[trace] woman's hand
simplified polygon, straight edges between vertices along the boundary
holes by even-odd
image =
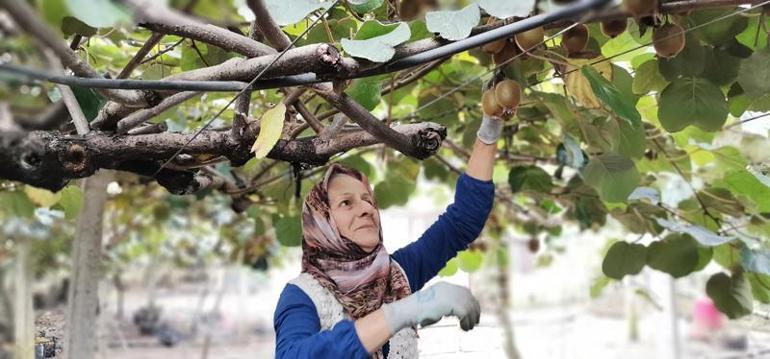
[[[461,328],[466,331],[471,329],[479,322],[480,314],[480,306],[477,300],[467,288],[443,282],[431,286],[402,299],[382,306],[384,315],[392,334],[404,328],[414,326],[418,324],[424,327],[435,323],[445,316],[454,316],[460,319]]]

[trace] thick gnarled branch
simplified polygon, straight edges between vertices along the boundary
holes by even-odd
[[[9,179],[52,190],[59,190],[71,179],[88,177],[101,168],[121,170],[149,176],[159,168],[160,164],[172,155],[190,139],[191,134],[169,133],[124,136],[93,133],[83,136],[70,136],[40,131],[28,132],[0,132],[0,178]],[[324,140],[317,137],[309,137],[293,140],[280,140],[270,152],[268,158],[284,161],[321,165],[329,161],[332,156],[360,147],[381,143],[379,139],[362,130],[341,133],[333,140]],[[255,139],[256,131],[245,131],[242,141],[236,141],[228,131],[205,131],[187,145],[184,154],[195,157],[212,157],[223,156],[229,159],[234,166],[241,166],[251,158],[250,145]],[[397,126],[390,130],[405,138],[414,148],[409,153],[433,154],[446,134],[446,129],[441,125],[428,122]],[[181,171],[164,169],[156,177],[159,183],[173,193],[181,194],[190,193],[200,188],[204,180],[196,171]]]

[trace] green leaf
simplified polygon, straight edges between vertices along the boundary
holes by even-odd
[[[615,150],[619,153],[634,158],[642,158],[646,149],[646,141],[645,132],[642,125],[634,126],[623,120],[617,120],[618,128],[618,134],[619,138]]]
[[[699,271],[705,268],[711,261],[713,257],[714,251],[714,247],[702,246],[698,246],[698,255],[699,257],[698,262],[695,267],[694,271]]]
[[[701,244],[707,246],[717,246],[732,241],[735,237],[727,236],[721,236],[703,227],[696,225],[684,224],[660,218],[658,218],[657,221],[659,225],[673,232],[690,235]]]
[[[640,180],[640,176],[633,161],[627,157],[619,154],[609,153],[605,153],[590,160],[583,172],[585,183],[596,189],[602,199],[607,202],[625,202],[629,196],[638,185]]]
[[[375,184],[374,192],[377,203],[381,210],[394,206],[402,206],[407,203],[411,194],[414,190],[416,186],[414,182],[407,179],[402,176],[397,175],[387,176],[387,178],[376,185]]]
[[[630,232],[640,234],[649,233],[656,235],[662,232],[662,227],[655,222],[655,218],[661,218],[666,216],[667,212],[658,206],[642,202],[636,202],[629,205],[624,211],[620,208],[614,208],[611,212],[612,216],[624,225]]]
[[[64,0],[72,15],[84,23],[95,28],[112,27],[120,23],[129,23],[131,20],[131,16],[127,10],[110,0]]]
[[[770,69],[767,65],[770,61],[770,47],[765,48],[757,51],[750,57],[742,61],[738,75],[738,82],[746,94],[752,98],[757,98],[770,93]]]
[[[483,256],[482,252],[475,250],[466,250],[459,252],[457,256],[459,268],[464,271],[470,273],[477,271],[481,266],[483,260]]]
[[[3,205],[3,210],[8,210],[12,214],[20,217],[29,218],[33,216],[35,208],[34,204],[23,191],[6,191],[4,192],[0,192],[0,201]]]
[[[756,177],[746,170],[738,170],[729,172],[724,176],[723,180],[729,190],[737,194],[742,194],[753,203],[760,212],[770,212],[770,188],[761,183]]]
[[[302,241],[302,225],[300,216],[290,216],[282,217],[278,215],[273,215],[273,223],[275,230],[276,239],[284,246],[292,247],[301,245]]]
[[[83,195],[82,191],[79,187],[74,185],[70,185],[61,190],[61,198],[58,204],[63,210],[65,214],[65,218],[70,219],[76,218],[79,214],[83,204]]]
[[[743,16],[728,16],[733,14],[736,9],[707,9],[695,11],[689,14],[686,18],[690,27],[701,26],[693,31],[696,36],[702,40],[712,45],[719,45],[733,39],[744,30],[745,30],[748,24],[748,19]],[[702,26],[707,23],[708,25]]]
[[[648,93],[651,91],[655,91],[659,92],[665,88],[668,82],[660,73],[658,69],[658,65],[657,61],[653,59],[643,63],[636,71],[632,87],[634,94],[643,95]]]
[[[519,17],[523,18],[528,17],[534,8],[535,0],[519,0],[515,1],[505,0],[479,0],[477,4],[489,14],[500,19],[505,19],[511,17]]]
[[[536,166],[518,166],[511,169],[508,180],[512,193],[529,190],[534,192],[549,193],[553,186],[551,176],[541,168]]]
[[[454,41],[466,38],[470,35],[472,28],[478,24],[480,20],[480,13],[478,5],[474,3],[469,5],[462,9],[457,11],[431,11],[426,14],[426,23],[427,29],[431,32],[438,33],[443,38]]]
[[[76,34],[88,37],[95,35],[97,33],[97,29],[89,26],[76,18],[71,16],[66,16],[62,19],[61,30],[66,37]]]
[[[327,8],[333,4],[333,1],[320,2],[316,0],[265,0],[265,5],[273,19],[280,26],[285,26],[299,22],[312,12],[322,8]]]
[[[770,304],[770,276],[753,273],[745,273],[746,277],[751,285],[751,290],[753,298],[760,302],[764,304]]]
[[[686,36],[686,45],[682,51],[676,56],[670,59],[660,58],[658,60],[659,70],[663,77],[669,81],[673,81],[680,77],[697,77],[701,75],[705,68],[706,56],[707,52],[705,47],[701,45],[697,38],[693,36]]]
[[[368,29],[363,37],[367,38],[363,40],[358,39],[354,40],[343,38],[341,42],[343,49],[352,56],[367,59],[376,62],[384,62],[390,60],[395,53],[394,47],[408,40],[411,35],[409,27],[406,23],[400,22],[395,28],[388,32],[371,38]],[[382,26],[386,30],[390,28]]]
[[[748,282],[742,274],[736,274],[731,277],[724,273],[716,273],[708,281],[706,285],[706,293],[712,300],[717,308],[731,319],[736,319],[752,313],[753,305],[752,298]]]
[[[450,259],[446,264],[443,269],[440,270],[438,274],[439,277],[449,277],[455,275],[458,270],[458,260],[455,256],[455,258]]]
[[[61,198],[61,193],[54,193],[48,190],[34,187],[29,185],[24,185],[24,191],[29,199],[38,206],[47,208],[52,206],[56,204]]]
[[[743,267],[746,271],[757,273],[765,275],[770,275],[770,251],[763,248],[752,250],[746,247],[743,247],[741,253],[741,260]]]
[[[359,14],[363,14],[371,11],[378,8],[383,4],[384,0],[347,0],[349,5],[352,10]]]
[[[101,95],[97,94],[94,90],[88,88],[73,86],[71,88],[79,105],[82,109],[85,116],[90,122],[97,116],[99,111],[106,101]]]
[[[620,280],[626,275],[636,275],[642,270],[645,264],[647,248],[640,244],[634,244],[621,241],[615,243],[611,246],[604,259],[602,265],[602,271],[606,277]]]
[[[720,86],[728,85],[733,83],[737,77],[741,66],[741,59],[731,55],[726,51],[719,49],[714,49],[707,54],[704,72],[702,73],[702,77],[710,81],[714,84]]]
[[[710,210],[714,210],[733,217],[739,217],[744,214],[745,208],[733,195],[728,189],[716,187],[712,187],[699,191],[699,196],[704,205]]]
[[[618,116],[624,120],[632,127],[641,127],[641,116],[635,107],[634,103],[631,99],[624,95],[611,83],[603,76],[591,66],[583,66],[581,70],[582,74],[587,78],[595,95],[611,110]]]
[[[65,0],[38,0],[38,7],[46,21],[50,24],[55,28],[60,28],[63,24],[63,17],[70,16],[70,12],[65,3]]]
[[[667,86],[660,95],[658,117],[662,126],[669,132],[677,132],[692,124],[706,131],[716,131],[722,128],[727,118],[728,112],[726,99],[720,89],[707,80],[698,78],[682,78],[674,81]]]
[[[675,278],[679,278],[691,273],[694,271],[699,261],[699,255],[697,242],[689,235],[673,234],[662,240],[651,243],[648,248],[647,255],[647,265],[655,269],[669,274]]]
[[[381,84],[383,77],[381,76],[374,76],[370,77],[355,79],[352,84],[345,92],[356,101],[369,111],[371,111],[380,103],[381,95]]]
[[[285,104],[281,101],[277,105],[265,112],[260,122],[260,130],[257,138],[251,149],[255,158],[265,158],[280,138],[284,125],[286,110]]]

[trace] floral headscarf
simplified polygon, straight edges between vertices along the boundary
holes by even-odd
[[[392,265],[392,260],[384,247],[381,226],[379,232],[379,245],[368,254],[351,240],[340,235],[338,228],[330,213],[328,194],[328,186],[332,177],[337,174],[349,175],[361,181],[374,199],[371,188],[365,175],[358,171],[338,164],[332,164],[326,172],[322,180],[313,187],[306,197],[302,212],[303,244],[302,271],[311,274],[321,285],[332,293],[353,319],[361,318],[381,307],[382,303],[388,303],[412,294],[407,279],[397,265]]]

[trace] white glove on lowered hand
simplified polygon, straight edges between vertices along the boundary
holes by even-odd
[[[419,325],[423,327],[436,323],[444,316],[455,316],[460,320],[461,328],[467,332],[479,323],[480,313],[480,306],[477,300],[467,288],[444,282],[440,282],[432,286],[419,291],[409,296],[394,302],[384,304],[382,308],[391,333],[394,334],[404,328]]]

